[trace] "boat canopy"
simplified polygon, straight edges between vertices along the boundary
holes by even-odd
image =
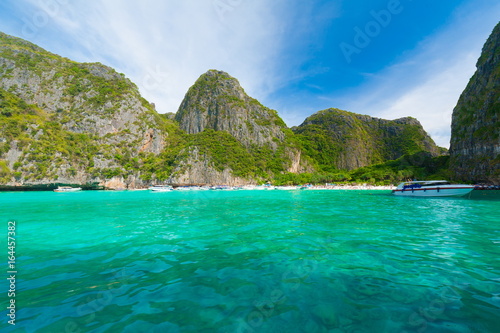
[[[427,181],[420,184],[423,186],[432,186],[445,185],[449,185],[452,183],[442,180],[444,181]]]
[[[444,180],[433,180],[429,181],[412,181],[401,183],[398,187],[398,188],[409,189],[416,189],[424,187],[441,186],[446,185],[450,185],[452,184],[448,181]]]

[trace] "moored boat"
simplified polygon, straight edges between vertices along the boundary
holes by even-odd
[[[404,182],[398,185],[396,189],[392,191],[393,194],[401,196],[430,197],[464,196],[471,192],[474,188],[474,185],[458,184],[452,184],[445,180],[435,180],[431,181],[414,181]]]
[[[149,189],[150,190],[154,192],[165,192],[172,191],[173,189],[173,187],[169,185],[152,185],[154,186],[150,186]]]
[[[178,186],[180,187],[176,187],[175,190],[176,191],[190,191],[192,190],[191,187],[187,186]]]
[[[81,187],[77,187],[63,186],[59,186],[58,188],[54,189],[54,192],[74,192],[81,191],[82,189]]]

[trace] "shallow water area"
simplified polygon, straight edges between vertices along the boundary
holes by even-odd
[[[7,332],[399,332],[497,332],[500,325],[500,201],[456,198],[403,198],[390,195],[390,191],[307,191],[197,191],[153,193],[149,191],[87,191],[72,193],[33,192],[0,193],[0,215],[5,236],[8,221],[16,221],[16,326],[8,324],[7,310],[1,311],[0,331]],[[0,243],[7,258],[7,237],[2,237]],[[5,297],[8,289],[7,280],[3,279],[1,286]]]

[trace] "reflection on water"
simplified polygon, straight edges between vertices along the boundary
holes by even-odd
[[[222,192],[209,191],[200,193],[98,192],[83,192],[63,197],[47,193],[20,193],[15,200],[1,197],[8,212],[15,212],[19,227],[19,264],[17,328],[20,332],[397,332],[495,332],[500,325],[499,232],[498,206],[497,202],[456,199],[398,198],[378,192],[328,191],[250,191]],[[15,331],[3,321],[0,330]],[[24,212],[16,208],[28,202]]]

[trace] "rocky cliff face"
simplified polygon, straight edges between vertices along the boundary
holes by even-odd
[[[140,95],[135,85],[123,76],[112,69],[99,63],[77,63],[50,53],[26,41],[0,33],[0,87],[14,94],[29,104],[33,104],[54,115],[56,119],[62,123],[65,129],[78,133],[92,133],[101,137],[110,134],[115,134],[121,131],[125,130],[145,136],[146,132],[150,132],[148,126],[155,123],[154,113],[151,107]],[[161,150],[162,146],[153,147]]]
[[[159,116],[140,95],[136,86],[122,75],[110,68],[97,63],[87,64],[74,62],[51,53],[27,41],[0,33],[0,81],[2,112],[0,142],[8,143],[9,149],[4,146],[4,154],[0,155],[12,173],[16,173],[16,181],[43,182],[57,181],[78,183],[101,179],[110,172],[127,174],[133,177],[134,171],[127,172],[117,156],[137,157],[140,152],[158,154],[168,145],[168,135],[174,123]],[[68,139],[86,143],[77,151],[72,151]],[[15,136],[11,135],[13,123],[21,126],[22,131]]]
[[[251,172],[251,178],[259,174],[263,179],[277,172],[302,172],[313,169],[301,157],[301,152],[292,132],[274,110],[269,109],[256,100],[248,96],[235,78],[222,71],[210,70],[199,78],[186,94],[175,117],[181,128],[189,134],[196,135],[208,130],[227,133],[241,144],[248,154],[248,159],[258,166]],[[219,159],[223,156],[214,156],[215,159]],[[229,179],[228,183],[238,181]],[[238,169],[242,166],[234,164]],[[188,163],[193,168],[193,163]],[[194,175],[197,171],[191,171]],[[203,172],[201,167],[198,171]]]
[[[462,180],[472,182],[484,182],[500,184],[500,124],[499,120],[500,106],[500,22],[494,29],[482,50],[482,54],[477,63],[477,69],[458,101],[453,113],[450,152],[450,166],[456,178]]]
[[[278,114],[247,95],[236,79],[221,71],[211,70],[201,76],[189,90],[176,114],[158,115],[153,106],[141,97],[136,86],[122,75],[110,68],[97,63],[89,64],[75,62],[48,52],[26,41],[0,33],[0,184],[37,183],[75,183],[100,182],[112,187],[141,187],[153,183],[246,184],[273,180],[278,175],[287,176],[291,173],[309,173],[345,169],[349,170],[424,150],[434,155],[441,153],[415,119],[407,118],[389,121],[333,109],[318,112],[293,131],[287,127]]]
[[[188,147],[186,151],[187,152],[186,157],[174,171],[167,182],[171,184],[199,184],[236,186],[250,184],[256,184],[257,182],[254,177],[248,177],[249,175],[238,176],[236,172],[229,166],[225,165],[221,168],[214,165],[213,156],[205,152],[201,151],[198,146]]]
[[[292,129],[301,139],[305,151],[313,160],[317,161],[321,169],[331,171],[336,169],[351,170],[370,165],[396,159],[406,154],[411,154],[421,151],[429,152],[433,157],[443,154],[445,149],[437,147],[433,141],[424,130],[418,120],[408,117],[391,121],[353,113],[337,109],[328,109],[319,112],[309,117],[299,126]]]
[[[269,109],[256,100],[248,96],[235,78],[222,71],[211,70],[203,74],[189,90],[181,104],[175,118],[179,123],[181,128],[191,135],[201,132],[205,129],[212,129],[216,131],[226,131],[247,147],[254,145],[262,146],[268,145],[276,150],[279,144],[286,139],[287,126],[274,110]]]

